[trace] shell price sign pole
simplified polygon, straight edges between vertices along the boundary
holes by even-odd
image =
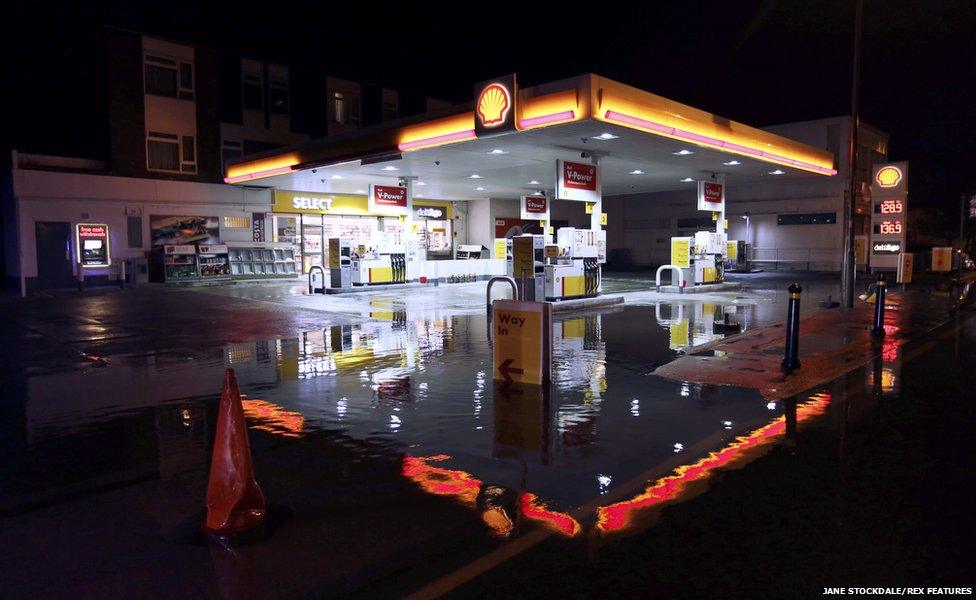
[[[544,302],[531,302],[508,300],[494,300],[492,305],[493,379],[507,383],[542,385],[550,382],[552,370],[552,304]]]

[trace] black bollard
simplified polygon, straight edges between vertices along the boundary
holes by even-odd
[[[801,286],[797,283],[793,283],[788,289],[789,293],[787,332],[785,348],[785,355],[781,365],[784,370],[791,371],[800,368],[800,363],[798,355],[799,318]]]
[[[874,337],[882,338],[885,336],[884,323],[884,310],[886,291],[886,278],[883,273],[878,275],[876,282],[876,299],[874,321],[874,325],[871,332]]]

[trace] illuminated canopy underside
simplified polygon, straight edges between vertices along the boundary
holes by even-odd
[[[226,182],[323,193],[361,193],[369,183],[381,183],[403,176],[415,176],[426,184],[413,190],[422,197],[460,200],[493,197],[513,197],[554,186],[555,159],[580,160],[582,151],[601,155],[603,195],[612,195],[681,189],[693,185],[680,179],[696,179],[724,172],[729,183],[835,174],[832,153],[716,116],[595,75],[585,76],[520,90],[516,116],[520,131],[489,139],[477,139],[474,134],[474,114],[471,110],[451,115],[400,121],[242,159],[228,166]],[[617,136],[606,140],[595,139],[602,134]],[[674,154],[687,149],[691,154]],[[723,164],[735,160],[741,165]],[[779,169],[783,175],[769,174]]]

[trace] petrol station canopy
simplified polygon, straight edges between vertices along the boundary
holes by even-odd
[[[833,156],[830,152],[724,118],[597,75],[586,75],[517,90],[511,96],[511,126],[505,134],[479,137],[485,131],[478,106],[459,107],[445,114],[426,114],[246,157],[229,163],[225,176],[226,183],[321,193],[364,194],[369,185],[411,176],[424,187],[413,188],[414,197],[459,200],[486,198],[514,198],[555,187],[556,159],[589,162],[590,156],[600,156],[602,196],[695,188],[693,181],[722,173],[730,184],[757,182],[774,177],[787,178],[836,175]]]

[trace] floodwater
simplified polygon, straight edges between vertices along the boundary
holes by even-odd
[[[537,522],[569,538],[592,526],[616,532],[630,527],[630,513],[647,505],[678,498],[687,485],[737,458],[735,454],[784,435],[784,404],[767,402],[752,390],[669,381],[650,374],[686,349],[722,337],[713,326],[727,314],[746,329],[781,320],[785,309],[780,297],[731,293],[712,301],[649,302],[636,298],[623,307],[579,315],[559,316],[555,319],[553,381],[549,387],[510,388],[493,381],[489,320],[485,314],[407,310],[396,296],[357,300],[369,304],[361,319],[274,339],[227,343],[218,351],[195,351],[192,346],[81,357],[78,368],[38,371],[7,387],[5,393],[23,397],[22,410],[3,419],[4,456],[0,461],[0,511],[23,515],[40,507],[66,505],[94,492],[207,475],[222,371],[233,367],[241,386],[254,452],[277,457],[259,459],[258,480],[283,479],[315,451],[310,439],[341,445],[361,463],[393,456],[401,467],[375,476],[393,478],[420,493],[453,501],[486,526],[486,537],[507,538],[518,519]],[[798,419],[820,415],[829,398],[802,399]],[[152,506],[156,499],[142,494],[138,502]],[[380,530],[388,526],[379,520],[368,526]]]

